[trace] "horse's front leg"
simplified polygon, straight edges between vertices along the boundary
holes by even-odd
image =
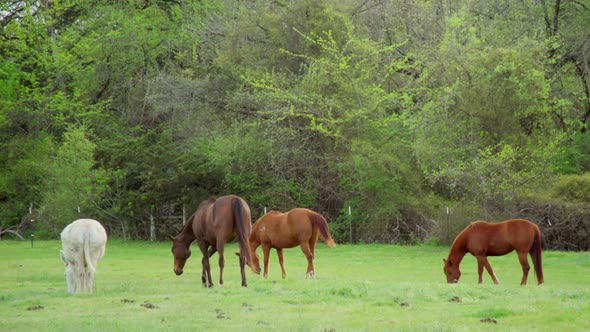
[[[270,253],[270,245],[266,244],[264,244],[262,245],[264,264],[264,270],[263,277],[266,278],[267,278],[268,274],[268,270]]]
[[[483,276],[484,264],[483,260],[485,260],[485,257],[483,257],[477,256],[478,266],[478,283],[481,284],[483,283]]]
[[[202,278],[201,276],[203,287],[212,287],[213,285],[211,273],[211,270],[209,256],[203,256],[202,263],[203,268],[202,271]]]
[[[282,278],[285,279],[286,277],[286,270],[284,264],[284,259],[283,252],[282,248],[276,248],[277,253],[279,262],[282,272]]]
[[[203,265],[202,278],[202,283],[204,287],[213,287],[213,286],[210,263],[210,259],[215,252],[217,251],[216,247],[212,246],[207,249],[206,251],[206,259],[204,255],[203,260]]]
[[[482,277],[483,272],[482,265],[483,265],[491,277],[492,279],[495,284],[499,284],[498,278],[496,276],[487,258],[487,256],[477,256],[478,261],[479,277],[479,283],[482,283],[483,275]]]
[[[521,285],[525,285],[527,284],[528,274],[530,270],[530,266],[528,262],[527,254],[526,252],[524,253],[518,252],[518,256],[523,272],[523,276],[521,281]]]

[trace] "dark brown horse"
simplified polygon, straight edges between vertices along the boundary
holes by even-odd
[[[310,210],[302,208],[295,208],[286,213],[282,213],[278,211],[270,211],[258,220],[254,225],[249,239],[253,263],[251,267],[254,272],[260,274],[260,266],[259,257],[256,253],[256,249],[261,245],[264,253],[264,277],[268,277],[268,266],[270,250],[272,247],[276,249],[282,271],[282,277],[286,278],[286,271],[284,265],[283,252],[283,248],[292,248],[299,245],[308,261],[306,276],[315,276],[313,261],[315,248],[319,235],[331,248],[336,245],[329,232],[328,224],[325,218],[320,214]]]
[[[240,248],[240,265],[242,281],[242,286],[246,287],[245,264],[251,265],[251,259],[248,241],[252,226],[249,206],[241,197],[230,195],[215,199],[211,198],[202,202],[197,210],[189,219],[179,234],[175,237],[169,237],[173,242],[172,251],[174,258],[174,272],[178,275],[182,275],[184,265],[191,254],[190,245],[195,240],[202,253],[202,280],[203,286],[213,286],[209,259],[215,252],[219,252],[219,265],[220,269],[219,286],[223,287],[223,271],[225,263],[224,252],[225,244],[231,241],[237,236]]]
[[[530,268],[527,257],[527,253],[531,256],[539,285],[544,283],[542,264],[542,242],[540,228],[535,224],[525,219],[514,219],[496,223],[491,223],[483,221],[476,221],[469,224],[454,240],[448,257],[444,262],[444,271],[448,283],[457,283],[461,275],[459,266],[464,256],[469,252],[477,258],[478,264],[479,284],[483,282],[482,276],[484,266],[495,283],[499,282],[486,256],[501,256],[516,250],[523,272],[521,285],[526,285]]]

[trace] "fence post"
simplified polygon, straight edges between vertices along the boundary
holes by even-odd
[[[352,227],[351,207],[350,204],[348,208],[349,222],[349,232],[350,244],[354,243],[353,242]]]
[[[186,206],[187,205],[183,204],[182,213],[182,219],[183,227],[186,223]]]
[[[450,211],[448,205],[446,208],[446,223],[445,240],[443,241],[448,242],[452,241],[451,240],[450,220],[449,222]]]
[[[153,213],[150,213],[150,241],[154,241],[155,239],[155,225],[154,220]]]

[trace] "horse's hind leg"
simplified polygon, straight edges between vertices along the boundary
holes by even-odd
[[[523,276],[521,281],[521,285],[525,285],[527,284],[528,274],[530,270],[530,266],[528,262],[527,253],[525,252],[518,252],[518,255],[519,261],[522,267],[523,272]]]
[[[283,252],[282,248],[278,248],[276,249],[277,253],[279,262],[282,272],[282,278],[285,279],[286,277],[286,270],[284,264],[284,259]]]
[[[245,271],[245,267],[246,263],[245,258],[240,255],[239,257],[240,269],[241,273],[242,285],[243,287],[247,287],[247,283]]]
[[[225,247],[224,249],[225,244],[224,240],[218,239],[217,244],[217,249],[219,256],[219,266],[220,270],[219,283],[219,287],[223,287],[223,273],[225,264],[224,251]]]
[[[302,242],[301,245],[301,249],[306,257],[308,262],[307,273],[306,271],[306,276],[309,276],[313,278],[315,275],[313,261],[313,255],[309,246],[309,242]]]

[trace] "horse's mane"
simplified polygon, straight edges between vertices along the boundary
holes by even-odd
[[[185,234],[191,234],[192,236],[192,227],[195,220],[196,220],[197,212],[195,212],[188,218],[185,224],[184,224],[176,237],[176,238],[181,239],[183,239]],[[201,205],[203,204],[202,202]]]

